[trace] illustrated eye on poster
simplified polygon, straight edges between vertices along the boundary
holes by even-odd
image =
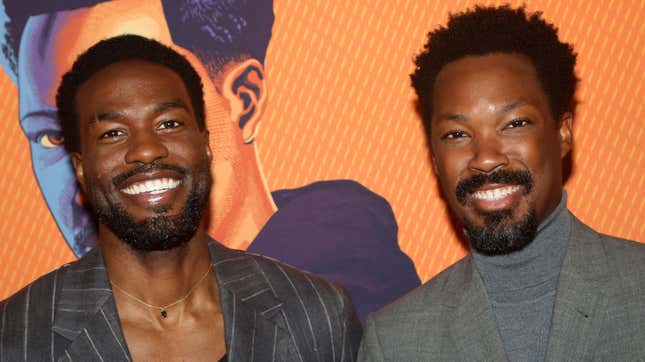
[[[642,157],[635,150],[644,137],[633,117],[641,111],[643,71],[640,61],[639,4],[621,0],[601,12],[581,0],[565,3],[538,0],[527,3],[526,11],[542,11],[546,19],[563,28],[559,34],[577,52],[575,110],[560,118],[573,125],[558,134],[573,151],[548,154],[534,151],[549,141],[536,136],[553,114],[539,111],[556,107],[547,90],[562,85],[562,79],[539,79],[546,91],[537,95],[539,108],[526,99],[516,100],[489,84],[469,93],[458,87],[472,68],[464,66],[456,76],[439,67],[428,87],[428,99],[419,99],[409,76],[419,70],[415,61],[434,26],[448,23],[448,14],[466,11],[459,1],[356,2],[216,1],[187,0],[49,1],[2,1],[2,69],[0,76],[4,172],[0,185],[7,191],[0,207],[0,299],[4,299],[47,272],[98,250],[99,218],[132,207],[137,215],[175,211],[161,202],[182,191],[211,177],[210,192],[202,187],[207,208],[203,226],[210,238],[229,248],[265,256],[332,281],[346,289],[361,320],[411,291],[469,253],[468,223],[481,215],[483,226],[509,215],[489,215],[496,202],[514,193],[537,191],[559,196],[562,188],[540,184],[551,173],[529,173],[545,164],[564,162],[563,176],[570,211],[600,232],[643,241],[641,196],[615,190],[641,190]],[[145,116],[132,99],[160,97],[146,86],[123,88],[119,102],[107,102],[116,91],[76,104],[93,87],[80,88],[71,102],[60,95],[61,78],[81,55],[100,41],[128,34],[155,40],[185,57],[200,78],[203,95],[203,117],[193,102],[172,99]],[[60,114],[71,115],[84,125],[64,134]],[[501,113],[489,110],[501,108],[481,101],[505,98]],[[145,195],[157,208],[134,207]],[[434,79],[451,79],[451,87],[435,87]],[[144,118],[151,126],[144,130],[132,121]],[[196,177],[195,159],[207,164]],[[486,169],[493,161],[509,172]],[[72,105],[67,114],[56,106],[61,102]],[[155,179],[132,178],[137,174],[156,174]],[[428,63],[441,58],[430,51]],[[190,131],[191,142],[180,143]],[[423,107],[423,101],[441,108]],[[94,113],[79,117],[86,108]],[[525,91],[519,86],[510,95]],[[513,185],[495,188],[482,185]],[[489,54],[483,50],[472,57]]]

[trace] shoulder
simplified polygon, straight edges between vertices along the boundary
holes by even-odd
[[[44,337],[50,330],[52,326],[52,316],[54,312],[55,295],[60,288],[60,275],[68,266],[63,266],[39,278],[5,300],[0,303],[0,323],[2,332],[0,336],[0,347],[3,351],[4,360],[22,359],[25,354],[24,348],[28,341],[34,341]],[[31,344],[28,351],[31,356],[42,354],[45,350],[39,350]],[[42,345],[37,343],[34,345]]]
[[[381,326],[387,329],[393,326],[397,326],[401,328],[408,328],[410,323],[420,319],[418,318],[440,320],[445,318],[445,310],[444,305],[454,302],[455,295],[459,294],[462,290],[452,290],[458,283],[460,287],[465,287],[465,283],[470,281],[464,280],[470,276],[469,271],[471,266],[469,256],[467,256],[449,267],[419,287],[413,290],[402,297],[371,315],[371,319],[375,322],[375,326]]]
[[[421,286],[391,304],[372,314],[368,317],[360,355],[365,358],[360,360],[380,360],[411,360],[418,359],[421,353],[425,356],[431,356],[435,359],[442,360],[455,358],[449,351],[454,351],[455,346],[450,345],[453,339],[449,336],[452,322],[456,317],[456,304],[460,303],[462,293],[467,287],[468,281],[462,279],[470,275],[470,262],[467,256],[442,272]]]
[[[602,234],[598,235],[603,244],[607,256],[610,261],[617,278],[623,282],[620,283],[624,292],[628,292],[628,296],[636,294],[645,297],[645,245],[641,243],[629,240],[618,238]]]
[[[574,231],[579,238],[588,239],[588,243],[594,240],[600,243],[604,252],[612,266],[611,268],[622,278],[639,280],[645,284],[645,244],[638,242],[608,235],[597,232],[576,218]]]
[[[43,293],[50,294],[54,293],[54,290],[60,277],[61,272],[64,272],[69,267],[69,263],[62,266],[40,277],[0,303],[0,308],[10,308],[10,306],[14,306],[22,304],[28,304],[41,303],[44,301],[39,298],[34,301],[34,296],[42,297]]]
[[[235,274],[243,278],[249,278],[262,285],[266,285],[276,297],[285,302],[286,307],[322,307],[341,312],[353,309],[351,302],[345,289],[331,281],[266,256],[244,251],[230,249],[216,242],[212,242],[210,248],[215,260],[215,266],[228,264],[225,274]],[[218,267],[220,274],[224,274],[222,267]]]
[[[339,313],[347,313],[347,309],[354,309],[347,292],[344,288],[329,280],[294,267],[271,258],[251,253],[246,253],[246,255],[253,259],[256,264],[281,299],[292,300],[302,300],[303,303],[316,305],[321,304]]]
[[[345,289],[333,282],[270,258],[248,252],[234,251],[238,262],[249,268],[249,278],[242,282],[248,285],[255,284],[254,291],[245,303],[252,305],[251,299],[260,294],[272,296],[267,298],[277,301],[276,307],[280,315],[279,319],[283,322],[301,353],[306,356],[305,360],[312,360],[317,356],[322,360],[346,360],[339,357],[346,351],[345,356],[355,356],[361,335],[361,327],[354,306]],[[318,348],[310,349],[311,345]]]
[[[645,244],[638,242],[602,234],[598,234],[604,245],[607,253],[618,261],[623,267],[634,266],[638,266],[641,270],[645,270]]]

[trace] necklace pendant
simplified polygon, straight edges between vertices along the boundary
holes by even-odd
[[[160,313],[162,318],[166,318],[167,317],[167,313],[166,309],[162,309]]]

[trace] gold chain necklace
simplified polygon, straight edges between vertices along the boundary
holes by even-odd
[[[158,306],[150,304],[140,299],[129,293],[115,283],[111,281],[112,286],[119,290],[123,294],[137,302],[144,305],[149,308],[156,309],[160,310],[160,314],[162,318],[167,318],[167,309],[183,302],[188,298],[200,283],[204,280],[211,270],[210,264],[206,272],[188,291],[184,296],[172,303],[168,304],[164,306]]]

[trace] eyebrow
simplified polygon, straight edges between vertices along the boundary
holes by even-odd
[[[503,106],[501,110],[502,113],[505,113],[515,109],[527,103],[526,101],[521,100],[510,104]]]
[[[161,113],[170,109],[179,108],[183,109],[189,112],[189,108],[188,107],[183,101],[179,100],[173,100],[175,101],[160,103],[155,105],[153,109],[153,113],[157,114]]]
[[[40,111],[34,111],[26,113],[21,119],[22,120],[33,117],[46,117],[54,119],[57,119],[58,113],[57,115],[57,111],[53,110],[42,110]]]
[[[464,115],[460,114],[445,113],[440,116],[438,120],[441,121],[458,121],[463,122],[468,120]],[[509,104],[502,106],[498,113],[506,113],[526,104],[527,102],[523,100],[520,100]]]
[[[95,116],[91,116],[88,120],[88,124],[92,124],[92,123],[111,120],[120,118],[124,117],[122,113],[117,111],[114,111],[110,112],[106,112],[94,115]]]
[[[159,114],[171,109],[175,109],[178,108],[183,109],[189,112],[189,108],[183,101],[179,100],[174,100],[174,101],[159,103],[154,105],[152,111],[153,114]],[[112,120],[124,117],[123,113],[118,111],[112,111],[110,112],[106,112],[93,116],[92,115],[88,121],[89,124],[99,121],[97,122]]]

